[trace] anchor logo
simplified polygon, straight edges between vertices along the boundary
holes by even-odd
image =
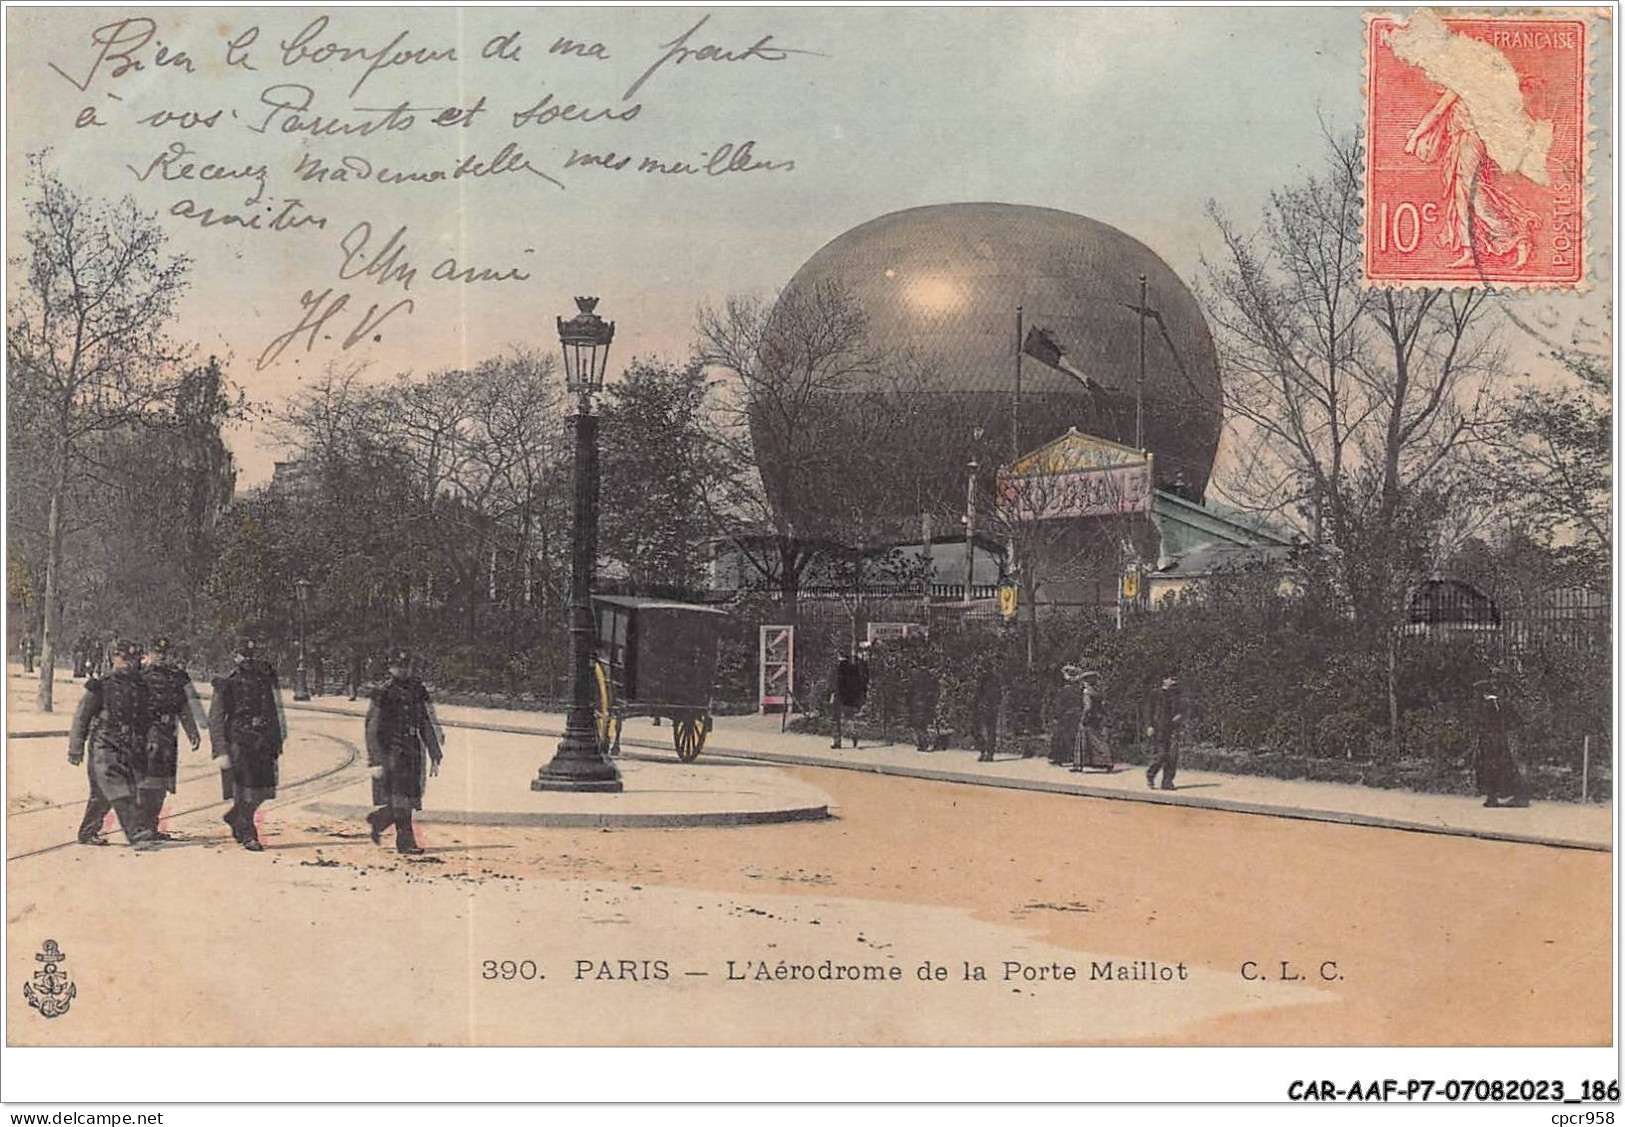
[[[35,954],[35,960],[44,965],[33,973],[32,982],[23,983],[23,993],[29,1005],[39,1011],[43,1017],[54,1018],[66,1013],[76,995],[76,987],[68,974],[60,969],[67,958],[54,939],[46,939],[41,951]]]

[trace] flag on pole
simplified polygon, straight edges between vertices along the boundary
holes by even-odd
[[[1097,386],[1094,381],[1071,364],[1062,348],[1048,331],[1034,325],[1029,331],[1023,344],[1023,353],[1036,359],[1050,367],[1073,377],[1089,390],[1096,390]]]

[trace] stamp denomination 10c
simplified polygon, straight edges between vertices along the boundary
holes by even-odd
[[[1585,284],[1587,151],[1587,27],[1581,13],[1487,15],[1457,18],[1419,9],[1408,18],[1369,14],[1366,21],[1366,135],[1364,279],[1372,285],[1579,289]]]

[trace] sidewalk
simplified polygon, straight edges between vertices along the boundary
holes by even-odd
[[[865,771],[949,782],[1160,804],[1610,852],[1614,834],[1612,805],[1536,802],[1526,809],[1486,809],[1477,798],[1361,787],[1352,785],[1181,770],[1176,791],[1148,790],[1142,769],[1125,765],[1112,774],[1072,773],[1045,760],[1003,757],[992,763],[979,763],[973,750],[921,753],[905,743],[830,749],[827,737],[781,732],[778,716],[718,717],[702,760],[729,758],[777,764]],[[442,724],[470,729],[555,737],[563,734],[564,716],[557,714],[445,705],[436,707]],[[59,679],[57,711],[49,716],[32,711],[32,679],[11,669],[7,735],[67,729],[80,684]],[[632,719],[623,731],[622,746],[631,756],[675,761],[669,724],[656,728],[646,719]],[[363,717],[367,704],[334,696],[286,705],[290,709]]]

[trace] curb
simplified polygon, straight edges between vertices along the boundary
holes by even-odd
[[[1009,778],[921,767],[833,761],[815,756],[739,749],[714,744],[706,750],[709,756],[783,765],[855,771],[965,785],[974,785],[1120,801],[1187,807],[1229,813],[1477,839],[1486,841],[1608,853],[1612,844],[1569,838],[1467,828],[1332,810],[1284,807],[1201,796],[1129,791],[1068,782]],[[442,720],[444,727],[554,737],[563,735],[561,729],[529,728],[479,722]],[[649,749],[670,750],[664,743],[622,736],[623,744]],[[341,709],[320,709],[324,711],[354,715]]]
[[[1287,807],[1200,796],[1131,791],[1058,781],[1019,779],[920,767],[834,761],[820,757],[712,745],[706,753],[714,757],[795,766],[855,771],[965,785],[974,785],[1120,801],[1188,807],[1230,813],[1477,839],[1485,841],[1609,853],[1613,844],[1567,838],[1443,825],[1341,811]],[[442,719],[443,727],[545,737],[562,737],[562,729]],[[301,702],[288,702],[285,708],[362,719],[359,711]],[[669,744],[623,736],[622,743],[636,748],[666,751],[666,756],[637,755],[637,759],[669,759]],[[747,822],[649,822],[642,825],[739,825]],[[577,823],[553,822],[490,823],[595,826],[607,823],[589,820]],[[68,733],[8,733],[7,739]],[[688,815],[650,815],[659,818],[684,817]],[[571,815],[591,819],[598,815]],[[829,817],[826,813],[807,817]]]
[[[480,825],[567,828],[683,828],[760,825],[823,820],[831,817],[828,805],[757,811],[721,811],[688,813],[540,812],[497,811],[491,812],[454,811],[419,811],[413,817],[420,824]],[[316,801],[301,808],[323,815],[353,819],[363,819],[373,808]]]

